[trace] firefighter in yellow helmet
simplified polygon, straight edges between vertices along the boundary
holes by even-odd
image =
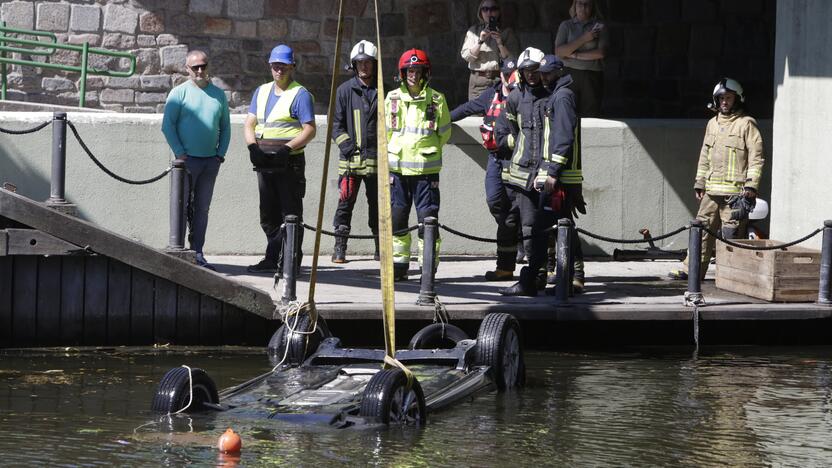
[[[442,149],[449,139],[451,132],[450,113],[444,95],[428,86],[431,69],[427,53],[418,49],[410,49],[403,53],[399,61],[401,84],[399,88],[391,91],[385,98],[385,113],[388,142],[388,158],[391,176],[392,230],[396,232],[407,228],[411,205],[415,205],[419,224],[427,217],[438,217],[440,202],[439,175],[442,165]],[[411,251],[411,237],[409,233],[393,236],[394,277],[396,281],[407,280]],[[420,261],[423,250],[423,230],[420,227],[418,252]],[[435,251],[439,253],[439,238]]]

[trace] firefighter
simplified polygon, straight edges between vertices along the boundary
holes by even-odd
[[[451,121],[456,121],[471,115],[486,113],[480,128],[484,148],[489,151],[485,179],[486,203],[497,224],[497,261],[496,270],[485,272],[485,280],[490,281],[501,281],[513,279],[518,247],[518,231],[516,226],[509,227],[506,222],[510,206],[506,189],[502,179],[502,173],[508,170],[508,161],[500,158],[495,135],[496,121],[503,109],[505,100],[516,83],[516,63],[512,58],[501,62],[501,82],[487,89],[475,99],[459,106],[451,112]]]
[[[332,259],[333,263],[346,263],[347,236],[350,232],[353,209],[356,202],[359,188],[364,183],[368,206],[368,225],[373,234],[377,236],[378,231],[376,142],[377,138],[377,88],[376,84],[377,48],[373,43],[363,40],[353,46],[350,55],[350,67],[356,75],[338,87],[336,98],[336,107],[333,122],[333,137],[340,150],[339,163],[339,200],[333,223],[336,235],[345,236],[336,238]],[[378,237],[375,241],[375,259],[378,260]]]
[[[697,217],[710,230],[717,233],[720,228],[722,236],[728,239],[734,238],[742,231],[756,199],[764,165],[763,142],[755,119],[747,115],[744,110],[745,97],[742,86],[737,81],[730,78],[723,78],[715,85],[712,95],[712,103],[707,106],[718,113],[707,123],[703,145],[700,152],[693,193],[699,202]],[[703,232],[701,274],[704,279],[715,245],[715,238]],[[668,275],[673,279],[687,279],[688,258],[684,259],[684,269],[672,270]]]
[[[438,217],[440,201],[439,178],[442,162],[442,149],[451,136],[450,114],[444,95],[428,86],[431,72],[430,62],[426,53],[418,49],[409,49],[401,55],[399,62],[400,87],[390,92],[385,98],[385,113],[388,142],[388,158],[390,166],[390,179],[392,226],[394,232],[407,228],[411,206],[415,204],[419,224],[428,216]],[[407,280],[410,258],[411,237],[409,233],[393,236],[394,280],[399,281]],[[423,228],[419,228],[418,252],[420,263],[423,250]],[[438,256],[440,242],[437,238],[436,252]]]

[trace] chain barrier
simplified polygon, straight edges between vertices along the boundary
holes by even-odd
[[[688,229],[688,226],[683,226],[675,230],[665,234],[657,236],[653,236],[649,239],[615,239],[595,234],[580,228],[575,228],[576,231],[587,236],[595,239],[613,243],[631,244],[644,243],[648,243],[651,241],[659,241],[676,235]]]
[[[734,242],[724,238],[721,234],[718,234],[705,227],[702,227],[703,231],[714,237],[716,239],[728,245],[738,248],[748,250],[758,251],[779,250],[799,244],[811,238],[821,232],[823,230],[819,228],[803,237],[793,241],[781,244],[769,246],[755,246]]]
[[[52,123],[52,119],[42,123],[34,127],[28,129],[20,130],[15,130],[0,128],[0,133],[15,135],[20,135],[32,133],[39,131]]]
[[[352,234],[348,235],[338,234],[332,231],[321,229],[322,234],[334,237],[343,237],[349,239],[376,239],[378,236],[370,234],[368,235]],[[398,236],[406,234],[415,230],[421,226],[417,224],[401,230],[393,232],[393,236]],[[310,231],[315,232],[316,228],[305,223],[302,223],[302,226],[306,229]]]
[[[151,178],[143,180],[132,180],[119,176],[104,166],[92,153],[80,136],[75,126],[71,121],[67,120],[67,124],[73,133],[76,139],[81,147],[96,165],[98,167],[109,176],[121,182],[133,185],[141,185],[153,183],[163,178],[168,175],[172,168],[170,167],[166,168],[161,174]]]

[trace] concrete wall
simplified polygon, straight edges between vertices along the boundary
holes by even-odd
[[[829,27],[829,20],[832,16],[832,2],[820,0],[780,0],[777,5],[777,33],[775,53],[775,99],[773,127],[774,150],[778,156],[771,168],[775,182],[772,192],[772,238],[790,240],[800,237],[821,226],[824,219],[832,219],[832,186],[830,182],[829,139],[832,134],[832,31]],[[822,237],[816,236],[807,244],[819,248]]]
[[[577,220],[581,227],[609,237],[636,238],[641,227],[648,227],[656,235],[684,225],[696,212],[691,187],[706,120],[583,120],[585,191],[589,214]],[[67,198],[78,205],[83,218],[161,249],[168,243],[168,178],[147,186],[126,185],[109,177],[91,163],[70,133],[68,137]],[[265,239],[258,224],[258,194],[242,136],[242,116],[234,116],[231,149],[217,181],[205,248],[207,253],[262,253]],[[142,180],[158,174],[168,166],[171,154],[160,132],[161,115],[69,113],[69,118],[97,157],[120,176]],[[469,118],[454,127],[450,146],[446,148],[441,182],[442,198],[440,222],[469,234],[494,238],[495,226],[485,204],[483,181],[486,154],[479,143],[478,118]],[[14,182],[19,193],[38,200],[48,199],[51,143],[50,127],[28,137],[0,134],[0,182]],[[308,147],[305,217],[308,224],[315,225],[324,149],[325,117],[318,116],[318,136]],[[495,245],[468,241],[443,232],[443,253],[494,255]],[[0,128],[27,128],[52,117],[46,113],[0,113]],[[327,186],[324,227],[330,229],[336,201],[337,160],[333,151]],[[359,202],[353,224],[353,233],[370,233],[366,223],[366,209]],[[589,253],[611,252],[615,245],[584,239],[591,247]],[[350,241],[350,251],[370,251],[371,241]],[[686,248],[686,234],[671,239],[673,248]],[[770,121],[760,122],[767,145],[771,140]],[[329,252],[333,241],[326,238],[321,245]],[[761,195],[768,196],[767,177]],[[305,243],[307,252],[311,249],[312,241]]]

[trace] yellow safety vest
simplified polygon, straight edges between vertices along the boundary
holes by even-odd
[[[387,96],[385,101],[388,138],[388,158],[390,171],[404,175],[423,175],[440,173],[442,165],[442,147],[449,140],[451,132],[450,114],[444,95],[426,86],[416,98],[411,96],[403,84],[399,89],[391,91]]]
[[[258,88],[258,92],[256,105],[257,111],[257,123],[255,127],[255,135],[257,139],[289,141],[301,134],[303,124],[291,116],[291,107],[299,91],[305,88],[294,80],[281,95],[267,117],[266,108],[269,97],[274,91],[275,83],[265,83]],[[290,154],[303,154],[304,147],[294,149]]]

